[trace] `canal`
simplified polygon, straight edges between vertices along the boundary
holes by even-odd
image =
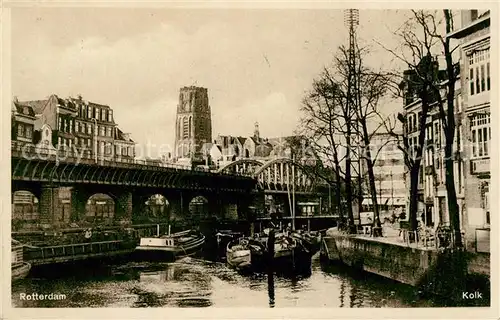
[[[418,289],[365,273],[353,272],[345,267],[323,265],[317,255],[313,258],[310,273],[302,275],[269,277],[265,274],[242,275],[229,268],[223,263],[187,257],[172,263],[135,262],[130,260],[89,262],[77,265],[69,265],[37,269],[27,278],[12,284],[12,299],[14,307],[210,307],[329,307],[333,308],[382,307],[424,307],[441,306],[437,300],[421,298]],[[64,300],[30,300],[22,299],[23,294],[34,294],[64,294]]]

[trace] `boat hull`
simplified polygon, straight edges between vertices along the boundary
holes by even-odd
[[[205,238],[202,234],[200,237],[186,243],[175,245],[151,245],[145,243],[152,242],[147,240],[156,238],[145,238],[141,239],[141,244],[135,248],[134,255],[136,259],[145,260],[165,260],[169,261],[188,256],[194,255],[202,251],[205,242]]]

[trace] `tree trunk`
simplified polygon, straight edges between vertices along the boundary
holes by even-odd
[[[445,159],[446,177],[446,184],[448,204],[448,211],[450,219],[450,223],[453,231],[453,242],[455,247],[462,247],[461,231],[460,224],[460,219],[458,206],[455,186],[454,175],[454,161],[452,157],[448,155],[448,149],[452,150],[452,145],[447,144],[445,148],[446,160]]]
[[[353,212],[352,201],[353,200],[352,193],[351,169],[350,148],[351,133],[350,126],[348,126],[346,138],[346,162],[345,160],[346,166],[345,180],[346,190],[346,199],[347,207],[348,223],[349,233],[355,233],[355,229]]]
[[[446,120],[447,124],[445,128],[445,137],[446,141],[445,150],[446,185],[448,204],[448,211],[453,233],[453,242],[456,247],[462,247],[461,231],[460,224],[460,215],[458,207],[455,185],[453,148],[455,131],[455,114],[454,110],[455,88],[456,77],[450,50],[450,42],[449,38],[446,38],[444,45],[445,56],[447,68],[448,85],[447,96],[447,111]],[[453,19],[450,10],[444,10],[444,13],[446,21],[446,30],[448,34],[452,30]]]
[[[410,231],[416,231],[418,226],[417,222],[418,200],[418,183],[420,167],[420,162],[418,166],[413,166],[410,171],[410,196],[409,215]]]
[[[335,198],[336,208],[339,215],[339,220],[343,223],[344,216],[343,212],[342,201],[342,196],[341,192],[342,180],[339,167],[338,158],[334,159],[336,168],[335,170],[336,178],[337,185],[335,189]]]
[[[373,227],[372,225],[373,231],[373,236],[382,236],[381,229],[381,225],[379,208],[377,200],[377,192],[376,188],[374,172],[373,167],[373,162],[371,156],[371,152],[369,147],[370,141],[367,126],[365,121],[362,121],[361,125],[363,130],[363,138],[365,146],[365,152],[366,152],[365,156],[369,178],[370,193],[373,205],[374,216]]]

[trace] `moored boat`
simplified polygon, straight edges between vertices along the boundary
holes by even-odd
[[[21,243],[17,241],[12,239],[11,245],[12,247],[11,252],[12,250],[11,273],[11,277],[12,281],[13,281],[25,278],[28,275],[31,268],[31,264],[24,262],[23,257],[23,247],[24,247]]]
[[[264,261],[265,250],[265,246],[261,244],[261,243],[250,238],[241,237],[241,238],[234,240],[229,242],[226,249],[226,260],[229,265],[234,268],[240,271],[247,271],[252,269],[256,269],[262,266]]]
[[[271,268],[278,272],[285,271],[283,272],[304,270],[304,267],[310,267],[311,259],[310,251],[304,245],[301,240],[294,238],[286,233],[276,232],[272,241],[272,247],[270,247],[270,230],[268,229],[262,234],[258,234],[251,237],[243,237],[233,241],[228,244],[226,252],[226,259],[228,264],[238,270],[260,271]]]
[[[316,231],[310,231],[296,230],[291,233],[291,236],[301,242],[304,247],[313,255],[317,252],[319,251],[320,247],[321,240],[321,236],[320,232]]]
[[[141,238],[139,244],[136,248],[136,252],[140,254],[141,257],[148,258],[173,259],[193,255],[202,250],[205,240],[205,236],[200,232],[193,230],[186,230],[184,231],[162,236]]]
[[[233,241],[242,237],[243,237],[243,233],[230,230],[218,230],[216,234],[215,233],[215,238],[217,246],[217,258],[220,258],[225,259],[227,254],[226,253],[228,244]]]

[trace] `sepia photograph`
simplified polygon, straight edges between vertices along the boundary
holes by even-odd
[[[8,24],[9,90],[4,92],[4,128],[10,111],[10,146],[5,164],[10,159],[10,223],[9,243],[1,245],[11,263],[9,292],[12,312],[26,308],[178,308],[310,308],[309,317],[322,308],[460,308],[471,311],[491,308],[494,304],[491,258],[498,215],[494,214],[495,197],[491,195],[493,156],[496,152],[490,107],[498,59],[490,41],[496,5],[459,9],[414,7],[403,9],[342,8],[185,6],[10,6]]]

